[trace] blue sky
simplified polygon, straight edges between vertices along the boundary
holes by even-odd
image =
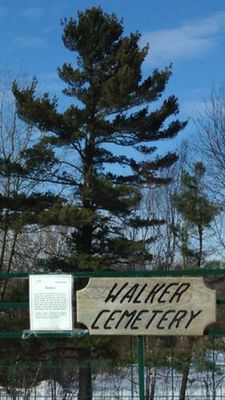
[[[173,62],[173,75],[168,86],[166,94],[175,94],[179,99],[182,118],[192,117],[209,96],[212,88],[225,85],[225,0],[197,0],[193,1],[175,0],[60,0],[0,0],[0,58],[1,64],[0,69],[8,69],[13,77],[25,75],[30,78],[34,75],[38,77],[41,90],[46,90],[59,96],[63,85],[57,77],[56,68],[67,61],[71,61],[71,55],[63,46],[61,39],[62,28],[59,20],[64,17],[76,16],[77,11],[94,6],[101,6],[107,13],[115,12],[119,18],[124,19],[125,34],[138,30],[142,35],[141,44],[150,43],[150,52],[143,67],[143,73],[148,74],[156,67],[162,68]],[[191,123],[188,129],[192,129]]]

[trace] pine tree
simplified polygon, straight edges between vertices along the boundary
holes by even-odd
[[[56,214],[60,215],[61,222],[74,227],[71,243],[72,257],[66,262],[74,268],[127,264],[144,248],[129,241],[124,233],[124,227],[142,225],[146,222],[131,219],[132,208],[141,200],[140,185],[162,184],[166,182],[157,177],[157,171],[170,166],[178,158],[174,152],[152,159],[152,154],[156,149],[151,142],[173,137],[186,125],[176,120],[166,124],[167,119],[178,112],[178,104],[176,98],[172,96],[163,101],[162,105],[154,111],[150,110],[150,104],[161,97],[172,71],[168,67],[163,71],[155,70],[147,79],[142,79],[141,68],[149,47],[139,48],[140,33],[136,33],[126,37],[122,37],[123,29],[121,22],[113,15],[104,14],[100,8],[94,8],[78,14],[78,20],[64,20],[63,42],[67,49],[77,54],[77,64],[73,68],[71,64],[65,64],[58,70],[59,76],[67,85],[63,93],[75,100],[62,114],[57,111],[57,98],[51,99],[47,93],[40,97],[35,97],[36,80],[27,88],[20,90],[15,82],[13,89],[20,117],[36,126],[43,134],[38,145],[29,153],[31,162],[41,147],[60,149],[68,148],[72,150],[67,159],[60,161],[60,167],[55,180],[72,188],[74,206],[57,210],[50,215],[57,224]]]
[[[204,190],[203,180],[205,172],[205,168],[203,164],[199,162],[194,165],[194,174],[189,174],[188,172],[184,172],[181,178],[181,192],[178,194],[173,196],[173,202],[177,210],[183,218],[184,223],[183,226],[178,229],[181,239],[182,245],[182,252],[184,259],[193,260],[199,268],[202,263],[204,254],[203,249],[203,245],[204,231],[209,228],[211,223],[220,210],[217,204],[210,200]],[[190,237],[194,234],[197,239],[197,250],[190,248]]]
[[[107,268],[124,268],[137,264],[140,256],[149,262],[151,256],[144,243],[130,240],[127,234],[129,228],[139,228],[153,222],[132,217],[132,210],[140,203],[142,186],[167,184],[169,180],[160,178],[156,173],[171,166],[177,159],[176,153],[168,153],[163,156],[153,156],[156,149],[155,142],[175,137],[185,126],[186,122],[170,119],[179,112],[177,98],[172,95],[160,103],[160,99],[165,89],[171,73],[170,67],[160,71],[156,69],[147,77],[143,79],[141,68],[148,51],[148,46],[139,47],[140,33],[132,33],[128,36],[123,36],[123,25],[114,14],[110,15],[103,12],[101,8],[92,8],[78,14],[78,19],[65,19],[62,23],[64,29],[62,38],[66,48],[76,54],[76,62],[74,66],[66,62],[58,71],[59,76],[67,85],[63,92],[67,96],[71,97],[72,103],[64,112],[58,112],[58,98],[50,98],[48,92],[39,97],[36,94],[37,82],[35,78],[30,86],[20,89],[16,81],[13,86],[13,92],[16,98],[18,113],[22,119],[36,126],[41,133],[39,143],[26,154],[30,161],[38,157],[39,146],[46,151],[46,163],[48,159],[48,151],[55,151],[55,157],[58,157],[58,168],[49,180],[65,185],[68,189],[67,196],[71,198],[71,203],[58,204],[41,216],[43,224],[61,224],[71,227],[72,231],[69,243],[68,256],[54,261],[55,268],[65,270]],[[90,379],[82,373],[83,392],[80,387],[79,400],[91,398]],[[88,356],[82,348],[83,364]],[[157,107],[150,106],[157,101]],[[66,149],[68,156],[64,156]]]

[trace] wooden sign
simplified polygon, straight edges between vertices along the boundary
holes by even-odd
[[[205,327],[216,320],[216,300],[215,291],[206,287],[202,278],[171,278],[157,278],[91,278],[87,287],[77,292],[77,320],[88,328],[91,335],[202,335]]]

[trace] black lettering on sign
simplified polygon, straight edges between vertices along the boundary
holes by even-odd
[[[140,278],[127,278],[114,278],[99,280],[96,278],[91,278],[87,288],[78,293],[77,302],[78,306],[77,313],[77,320],[87,326],[91,334],[98,335],[121,335],[125,334],[134,335],[199,335],[203,334],[204,328],[215,320],[215,311],[216,305],[215,296],[215,292],[205,287],[202,278],[192,278],[184,277],[180,278],[172,277],[164,278],[158,277],[154,277],[150,279]]]
[[[118,328],[121,323],[124,323],[124,319],[126,322],[126,318],[128,321],[125,323],[124,328],[125,329],[127,329],[129,326],[132,320],[135,316],[137,312],[136,310],[132,311],[125,310],[119,320],[115,326],[115,329],[119,329]]]
[[[140,328],[138,327],[140,326],[135,325],[135,323],[139,322],[137,321],[142,321],[142,317],[141,319],[142,314],[147,313],[148,313],[148,310],[142,310],[140,311],[139,311],[132,322],[130,327],[132,327],[130,328],[135,330]]]
[[[111,312],[109,311],[111,310],[101,310],[94,321],[91,326],[92,329],[100,329],[98,325],[97,327],[96,325],[98,321],[102,315],[102,314],[107,313]]]
[[[137,283],[133,285],[129,288],[129,282],[125,282],[121,287],[117,282],[113,285],[104,301],[106,303],[110,302],[113,303],[117,301],[121,303],[130,303],[137,304],[142,302],[146,304],[157,302],[158,303],[171,303],[175,302],[178,303],[185,292],[190,288],[191,284],[189,283],[181,283],[173,282],[169,284],[163,283],[157,283],[152,287],[148,290],[148,284],[141,284]]]
[[[163,310],[152,310],[152,314],[153,314],[151,318],[148,322],[146,326],[146,329],[149,329],[152,323],[154,322],[155,318],[158,314],[162,314],[163,312]]]
[[[200,310],[196,312],[195,312],[191,310],[191,315],[189,320],[185,326],[185,329],[187,329],[192,322],[196,317],[202,313],[202,310]]]
[[[149,293],[145,300],[145,303],[153,303],[156,295],[167,285],[165,283],[161,284],[157,283],[152,289]]]
[[[178,283],[170,283],[172,284],[168,284],[165,288],[162,293],[159,297],[158,299],[158,303],[164,303],[168,302],[169,298],[168,300],[168,295],[171,295],[171,291],[169,289],[174,286],[178,286]]]
[[[129,303],[133,300],[132,299],[136,292],[139,287],[139,284],[136,284],[132,286],[125,294],[122,298],[121,297],[120,303],[122,303],[125,301],[123,300],[127,300],[128,304]]]
[[[171,298],[169,302],[172,303],[176,297],[176,302],[178,303],[180,301],[181,297],[190,287],[191,286],[190,283],[183,283],[179,285],[179,286]]]
[[[128,284],[128,282],[126,282],[116,293],[115,290],[116,289],[118,285],[116,282],[110,291],[108,295],[105,300],[105,303],[109,302],[107,301],[115,302],[115,301],[123,290]]]
[[[114,315],[115,316],[117,314],[121,314],[122,312],[122,310],[115,310],[110,314],[109,318],[106,321],[104,325],[104,329],[114,329],[109,325],[108,325],[111,321],[115,321]]]
[[[141,303],[140,297],[141,295],[144,291],[148,285],[146,284],[145,283],[133,301],[133,303],[137,304],[135,303]]]
[[[91,326],[91,329],[96,330],[105,329],[103,330],[132,329],[130,330],[147,329],[156,328],[159,330],[178,330],[179,328],[188,329],[192,323],[202,312],[202,310],[195,311],[191,310],[190,311],[184,310],[177,310],[173,309],[164,311],[165,310],[150,310],[146,309],[138,310],[121,310],[117,309],[113,311],[109,309],[102,309],[98,314]],[[146,325],[146,314],[150,314],[150,318]]]
[[[157,324],[157,329],[162,330],[167,329],[167,326],[163,325],[164,322],[168,322],[169,320],[168,318],[169,314],[173,314],[177,311],[175,310],[167,310],[169,311],[165,311],[165,312],[162,316]]]
[[[170,323],[168,327],[168,329],[170,329],[174,326],[176,329],[180,327],[179,326],[182,320],[184,319],[188,312],[187,310],[181,310],[177,311],[177,312],[174,317]]]

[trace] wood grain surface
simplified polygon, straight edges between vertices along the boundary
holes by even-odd
[[[206,287],[202,278],[192,278],[188,277],[176,278],[157,278],[91,278],[87,286],[83,289],[77,292],[77,322],[84,324],[92,335],[190,335],[202,335],[206,326],[216,321],[216,291]]]

